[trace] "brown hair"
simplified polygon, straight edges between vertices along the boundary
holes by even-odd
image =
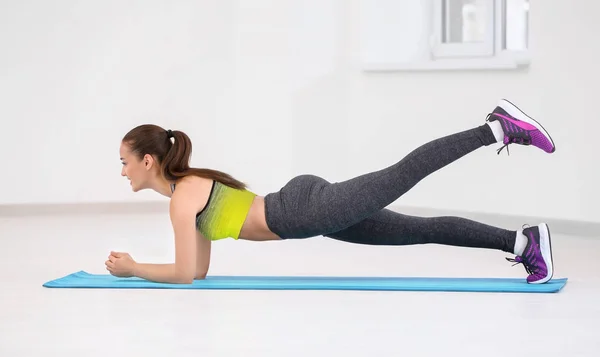
[[[238,181],[228,174],[215,170],[203,168],[191,168],[189,165],[192,149],[192,144],[190,139],[184,132],[176,130],[168,131],[157,125],[149,124],[144,124],[134,128],[125,135],[122,140],[125,144],[129,145],[132,152],[142,159],[144,155],[149,154],[156,158],[161,168],[161,171],[164,177],[169,180],[174,180],[189,175],[193,175],[211,179],[237,189],[245,189],[246,185],[242,182]],[[170,137],[174,138],[172,143]]]

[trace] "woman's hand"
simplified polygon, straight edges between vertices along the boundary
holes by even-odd
[[[128,253],[118,252],[111,251],[107,261],[105,262],[106,268],[112,275],[119,277],[133,277],[136,263],[131,257]]]

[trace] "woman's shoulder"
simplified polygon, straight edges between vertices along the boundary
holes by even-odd
[[[177,180],[176,187],[184,186],[190,189],[194,189],[203,188],[207,186],[209,187],[212,186],[213,180],[211,179],[198,176],[194,175],[188,175]]]
[[[201,211],[207,203],[213,184],[213,180],[197,176],[186,176],[178,180],[175,184],[175,189],[171,197],[171,207],[177,207],[188,210],[193,210],[197,212]]]

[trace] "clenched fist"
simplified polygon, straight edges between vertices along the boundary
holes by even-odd
[[[107,261],[105,262],[106,268],[112,275],[119,277],[133,277],[134,275],[135,262],[128,253],[118,252],[111,251]]]

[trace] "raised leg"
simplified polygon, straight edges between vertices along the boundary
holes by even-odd
[[[501,142],[506,146],[512,144],[533,145],[551,154],[555,149],[554,144],[547,132],[539,123],[523,113],[520,109],[506,100],[501,100],[493,112],[488,115],[486,124],[470,129],[433,140],[417,148],[395,164],[380,170],[364,174],[342,182],[330,183],[319,177],[312,175],[302,175],[294,178],[279,191],[265,196],[267,221],[271,230],[283,238],[302,238],[338,232],[358,223],[388,206],[407,192],[425,177],[481,147]]]
[[[303,175],[295,177],[278,192],[266,195],[268,224],[281,238],[302,238],[336,232],[353,225],[378,212],[403,195],[425,177],[477,149],[497,142],[489,125],[485,124],[480,126],[431,141],[419,147],[396,163],[386,168],[358,176],[342,182],[331,183],[315,175]]]
[[[449,164],[482,147],[497,142],[489,126],[485,125],[431,141],[414,150],[397,163],[381,170],[369,173],[341,182],[325,186],[320,193],[320,200],[313,202],[314,208],[327,213],[327,220],[326,231],[336,231],[352,225],[381,210],[402,196],[424,178]]]

